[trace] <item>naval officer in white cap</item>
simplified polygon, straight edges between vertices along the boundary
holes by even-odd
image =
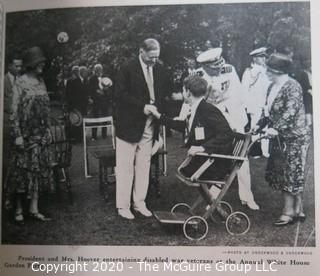
[[[245,104],[246,110],[249,115],[251,119],[251,127],[255,126],[262,115],[266,115],[265,112],[266,111],[265,106],[266,97],[268,88],[271,83],[268,78],[266,72],[266,57],[268,56],[266,47],[261,47],[250,52],[249,54],[252,58],[252,62],[250,66],[244,72],[242,79],[242,84],[245,95]],[[261,142],[261,148],[263,156],[269,157],[269,140],[263,139]],[[253,137],[253,140],[259,138],[259,134]]]
[[[248,121],[246,116],[243,98],[243,89],[234,66],[227,64],[222,56],[222,48],[214,48],[204,52],[197,57],[197,62],[203,65],[196,72],[203,77],[208,83],[208,90],[206,98],[206,101],[216,106],[224,115],[229,123],[230,127],[235,131],[242,133],[244,133],[244,128]],[[259,206],[255,203],[251,188],[251,179],[250,175],[249,162],[245,161],[238,172],[239,193],[239,197],[243,205],[245,205],[254,210],[258,210]]]

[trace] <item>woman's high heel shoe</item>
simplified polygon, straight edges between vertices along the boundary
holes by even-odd
[[[14,221],[18,224],[21,225],[25,224],[24,223],[24,217],[22,213],[23,212],[18,212],[20,213],[15,213]]]
[[[282,214],[274,224],[276,226],[285,226],[289,224],[293,224],[295,221],[295,217],[290,216],[288,215]]]
[[[51,221],[51,218],[47,217],[40,213],[32,213],[30,212],[29,214],[30,218],[34,219],[35,220],[43,222],[50,221]]]
[[[300,212],[300,213],[296,215],[296,219],[301,222],[304,222],[306,218],[306,215],[302,212]]]

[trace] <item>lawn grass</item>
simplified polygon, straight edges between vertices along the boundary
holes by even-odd
[[[19,226],[13,223],[10,212],[3,211],[2,230],[2,244],[11,244],[56,245],[112,245],[197,246],[279,246],[290,247],[294,246],[297,224],[290,225],[285,227],[275,227],[271,225],[281,212],[281,193],[273,191],[264,180],[264,174],[267,158],[250,159],[252,182],[252,187],[256,201],[261,207],[261,211],[253,211],[241,206],[238,196],[238,189],[236,181],[231,187],[224,199],[232,205],[234,210],[244,211],[251,219],[251,229],[247,234],[240,236],[232,236],[228,234],[223,223],[214,223],[208,220],[209,230],[206,238],[198,242],[186,240],[182,232],[182,227],[160,225],[155,218],[144,219],[139,217],[135,220],[129,222],[117,217],[115,206],[115,185],[109,186],[110,196],[109,201],[105,201],[99,192],[98,181],[97,177],[85,179],[84,174],[82,145],[74,145],[73,150],[73,155],[71,171],[72,187],[74,201],[71,205],[65,192],[58,197],[54,195],[44,195],[40,203],[44,212],[52,217],[52,221],[44,223],[27,220],[24,226]],[[185,156],[187,150],[180,148],[181,136],[175,133],[172,138],[168,138],[168,177],[161,177],[161,197],[157,198],[150,187],[147,200],[147,204],[151,210],[169,211],[173,205],[179,202],[191,203],[198,195],[197,189],[186,186],[175,178],[175,170]],[[304,203],[307,220],[300,226],[298,246],[303,246],[314,226],[314,201],[313,150],[311,147],[308,159],[307,169],[306,189]],[[92,160],[92,173],[97,174],[97,162]],[[315,238],[313,234],[306,246],[315,246]]]

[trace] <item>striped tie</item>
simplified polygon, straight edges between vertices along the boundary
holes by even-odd
[[[150,103],[153,104],[155,101],[154,84],[153,81],[152,72],[152,68],[151,66],[147,66],[147,84],[149,92],[150,99]]]
[[[185,120],[186,124],[184,135],[184,143],[187,144],[189,137],[190,130],[191,126],[189,126],[189,122],[190,124],[189,120],[191,116],[191,113],[189,113],[186,118]]]

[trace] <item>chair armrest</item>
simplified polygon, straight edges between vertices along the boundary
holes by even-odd
[[[214,163],[214,159],[212,158],[208,158],[208,159],[204,161],[202,165],[198,168],[198,170],[194,172],[192,176],[189,178],[188,178],[184,176],[184,178],[189,179],[190,179],[191,182],[196,182],[207,169]],[[187,157],[183,162],[178,168],[177,170],[179,175],[183,176],[182,172],[181,174],[181,169],[187,166],[190,162],[192,158],[192,156],[187,156]]]
[[[237,160],[246,161],[249,159],[246,157],[242,157],[229,155],[215,154],[201,153],[197,153],[196,156],[202,156],[210,158],[215,158],[213,157],[218,158],[226,159]]]
[[[177,170],[180,174],[181,173],[181,169],[187,166],[190,162],[192,158],[192,156],[187,156],[187,157],[181,164],[178,168]]]
[[[190,178],[192,182],[194,182],[198,181],[202,174],[214,163],[214,159],[212,159],[210,158],[206,160],[199,168]]]

